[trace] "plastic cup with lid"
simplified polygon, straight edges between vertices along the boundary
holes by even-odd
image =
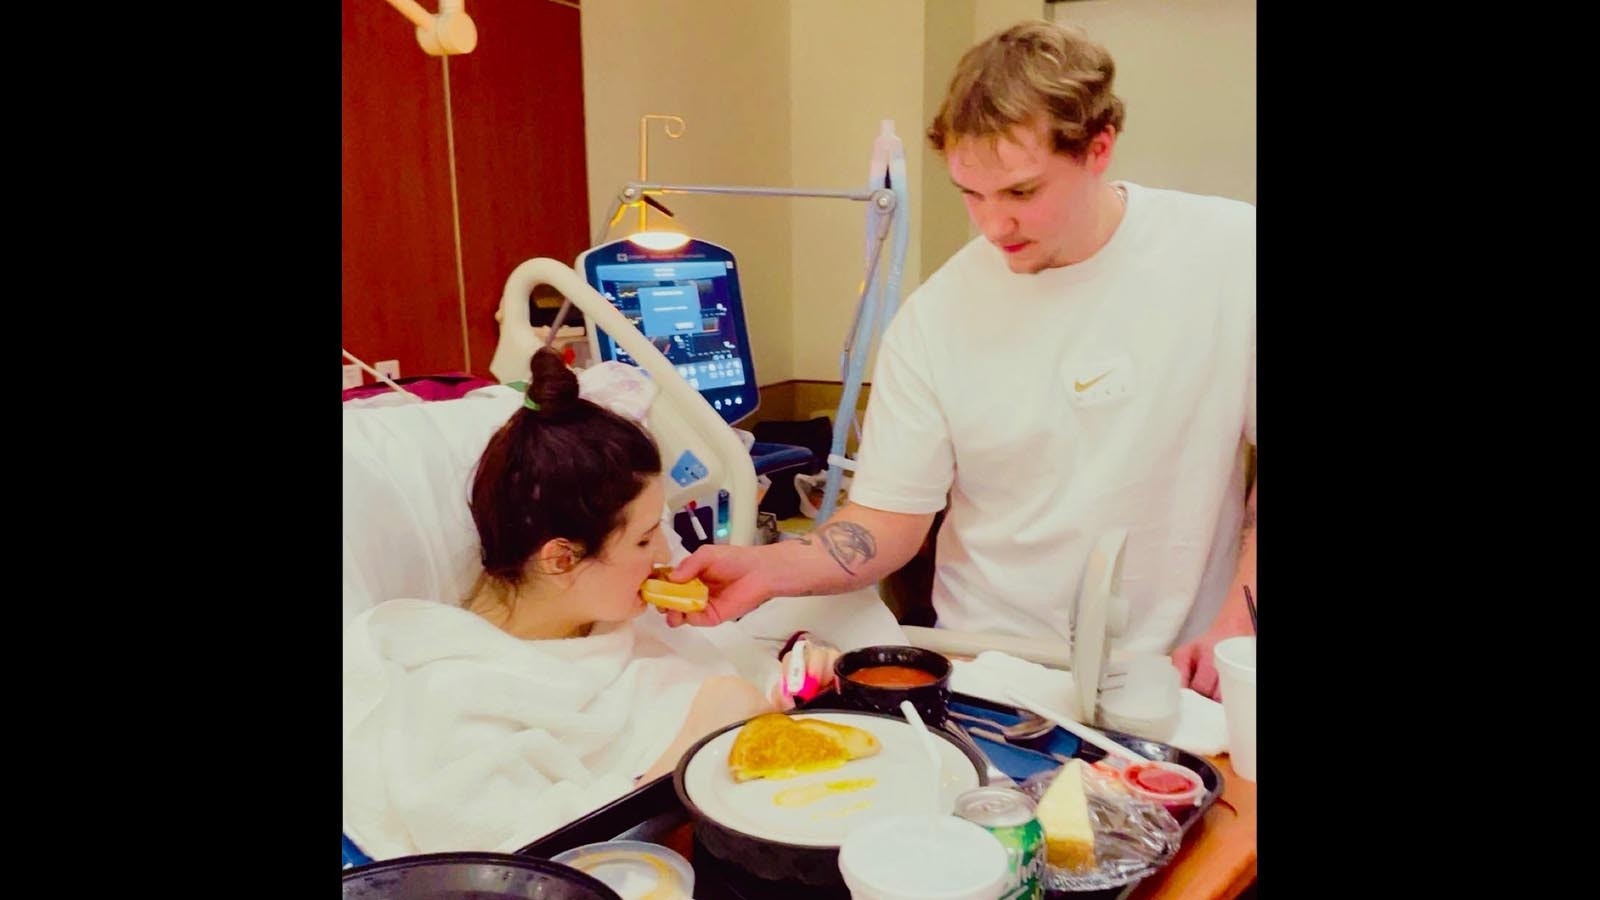
[[[997,900],[1008,886],[1009,873],[1007,853],[997,838],[981,826],[955,816],[895,815],[874,819],[849,833],[840,848],[839,868],[853,900]]]
[[[1257,746],[1256,721],[1256,636],[1249,635],[1225,639],[1217,643],[1214,649],[1215,666],[1218,673],[1227,730],[1231,766],[1237,775],[1252,782],[1256,780]]]

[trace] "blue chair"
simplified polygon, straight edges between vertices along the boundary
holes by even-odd
[[[810,465],[813,461],[813,454],[808,448],[796,445],[756,441],[749,449],[757,476],[765,475],[782,469]]]

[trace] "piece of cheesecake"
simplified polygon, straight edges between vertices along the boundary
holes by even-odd
[[[1057,774],[1038,804],[1037,814],[1045,834],[1047,859],[1051,865],[1077,872],[1084,872],[1094,868],[1094,832],[1088,809],[1084,786],[1084,761],[1072,758]]]

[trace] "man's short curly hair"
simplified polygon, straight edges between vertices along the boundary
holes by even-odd
[[[934,149],[943,152],[948,145],[964,137],[998,139],[1016,128],[1042,119],[1048,129],[1054,151],[1082,159],[1092,139],[1110,126],[1121,132],[1125,105],[1112,91],[1115,68],[1110,52],[1078,30],[1043,21],[1029,21],[1009,27],[969,49],[960,60],[945,99],[926,135]]]

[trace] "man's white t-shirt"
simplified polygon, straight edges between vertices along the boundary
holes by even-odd
[[[940,627],[1035,637],[1070,637],[1072,612],[1090,550],[1101,535],[1118,526],[1128,528],[1120,591],[1130,604],[1129,628],[1114,647],[1163,654],[1206,629],[1222,603],[1236,564],[1243,511],[1245,446],[1255,444],[1255,209],[1242,202],[1124,184],[1127,212],[1110,241],[1087,261],[1034,274],[1012,274],[999,250],[982,238],[971,241],[913,293],[888,328],[879,351],[851,501],[895,513],[931,513],[950,506],[937,539],[933,601]]]

